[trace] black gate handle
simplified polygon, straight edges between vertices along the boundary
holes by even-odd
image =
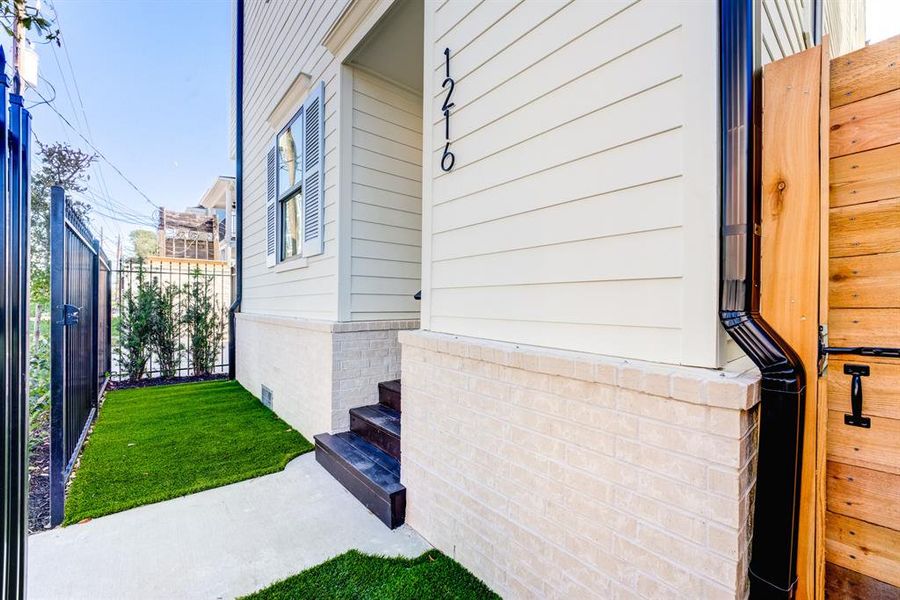
[[[866,356],[881,357],[900,358],[900,348],[878,347],[827,347],[820,345],[820,355],[835,354],[849,354]]]
[[[844,419],[846,425],[866,428],[871,428],[871,423],[870,418],[862,416],[863,397],[862,382],[861,377],[870,375],[870,371],[869,366],[865,365],[844,364],[844,373],[852,376],[851,385],[851,408],[852,414],[845,414]]]
[[[79,320],[81,307],[69,304],[63,304],[63,326],[72,326],[78,324]]]

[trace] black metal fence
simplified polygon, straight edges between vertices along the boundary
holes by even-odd
[[[230,265],[221,261],[159,257],[150,257],[145,259],[123,259],[113,273],[115,282],[114,314],[120,324],[127,316],[129,299],[133,301],[139,293],[142,283],[152,285],[159,293],[171,288],[173,295],[168,321],[176,329],[174,368],[165,365],[156,349],[149,347],[142,368],[129,371],[126,356],[129,351],[120,326],[113,329],[113,358],[112,379],[117,382],[139,379],[185,377],[228,373],[228,341],[227,312],[231,302],[233,274]],[[186,316],[197,299],[198,295],[207,295],[215,321],[207,340],[195,340],[191,319]],[[211,355],[205,364],[197,364],[194,346],[206,342],[211,345],[206,354]]]
[[[111,372],[111,272],[109,263],[99,243],[82,220],[70,207],[62,187],[53,187],[51,191],[50,236],[51,298],[51,453],[50,484],[51,526],[56,526],[63,520],[64,512],[65,486],[86,435],[97,412],[99,398]]]
[[[28,421],[26,379],[28,364],[27,347],[29,247],[30,163],[30,115],[23,105],[22,95],[14,93],[7,96],[8,80],[5,74],[5,59],[0,48],[0,324],[0,393],[2,397],[0,420],[0,469],[2,476],[0,483],[0,535],[2,542],[0,555],[0,598],[22,598],[25,594],[27,488],[28,474],[26,466]]]

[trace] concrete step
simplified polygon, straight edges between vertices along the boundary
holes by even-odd
[[[379,403],[385,405],[400,413],[401,409],[401,380],[395,380],[378,383],[379,399]]]
[[[400,433],[400,413],[386,405],[379,404],[350,409],[350,430],[398,460],[401,458]]]
[[[316,451],[316,460],[350,492],[386,525],[392,529],[404,523],[405,513],[405,487],[400,484],[400,464],[398,460],[352,431],[335,434],[322,434],[314,436]]]

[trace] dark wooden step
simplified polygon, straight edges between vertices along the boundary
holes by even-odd
[[[350,430],[389,454],[400,461],[400,413],[386,405],[380,404],[373,405],[350,409]]]
[[[317,461],[374,514],[391,529],[403,524],[405,515],[405,487],[400,484],[400,464],[398,460],[353,432],[344,432],[336,434],[322,434],[314,436]]]
[[[379,403],[385,405],[394,410],[401,411],[401,379],[378,383],[379,399]]]

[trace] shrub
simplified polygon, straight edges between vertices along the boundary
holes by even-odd
[[[181,334],[181,324],[179,300],[180,291],[177,285],[169,282],[163,286],[158,284],[154,281],[151,285],[154,298],[154,308],[151,318],[150,345],[158,360],[160,374],[164,377],[175,377],[180,361],[180,352],[183,348],[180,342]]]
[[[152,348],[152,338],[156,307],[158,303],[156,298],[157,294],[154,283],[147,280],[144,273],[142,261],[138,260],[137,285],[123,292],[123,296],[118,330],[119,338],[118,354],[120,364],[130,379],[139,379],[143,376]]]
[[[49,422],[50,404],[50,341],[45,335],[35,344],[31,348],[29,375],[29,411],[30,415],[29,448],[32,452],[45,439],[46,435],[43,425]]]
[[[187,330],[188,346],[194,375],[205,375],[211,373],[216,364],[224,334],[224,312],[215,300],[212,288],[212,277],[204,277],[198,268],[191,273],[190,283],[185,284],[183,292],[186,296],[185,309],[182,318]]]

